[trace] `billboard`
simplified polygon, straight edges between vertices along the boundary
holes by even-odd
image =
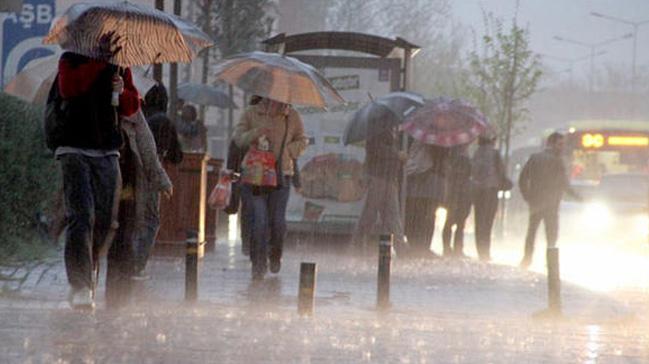
[[[9,14],[4,18],[2,26],[2,47],[0,83],[4,86],[32,60],[54,54],[59,46],[48,46],[42,45],[42,39],[49,31],[56,9],[55,0],[24,0],[21,11]]]
[[[309,138],[309,145],[305,153],[298,161],[300,170],[301,188],[291,193],[287,209],[287,220],[290,230],[310,231],[316,228],[322,231],[346,233],[351,231],[361,212],[365,196],[364,169],[365,150],[363,144],[344,145],[342,136],[346,125],[357,110],[370,101],[370,97],[378,97],[390,92],[398,90],[400,75],[399,71],[400,59],[380,58],[316,56],[295,56],[317,67],[346,100],[346,104],[337,105],[325,110],[315,108],[297,107],[305,126],[305,133]]]

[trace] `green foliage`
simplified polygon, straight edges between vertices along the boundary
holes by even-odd
[[[53,157],[47,152],[42,127],[43,109],[27,103],[1,92],[0,94],[0,258],[14,257],[27,258],[42,251],[45,240],[40,238],[39,230],[40,218],[50,204],[54,194],[60,187],[59,173]]]
[[[199,15],[195,22],[201,25],[204,31],[214,39],[218,52],[211,52],[213,57],[220,59],[238,53],[252,51],[258,48],[259,42],[269,35],[274,21],[269,15],[268,11],[272,5],[272,1],[268,0],[194,0],[199,10]]]
[[[531,51],[529,44],[529,31],[518,26],[514,20],[510,29],[505,29],[503,21],[490,13],[485,13],[484,18],[486,33],[469,57],[469,71],[464,80],[464,95],[477,104],[489,119],[507,150],[512,131],[520,130],[520,124],[527,120],[528,114],[526,103],[537,90],[539,81],[542,74],[540,56]]]

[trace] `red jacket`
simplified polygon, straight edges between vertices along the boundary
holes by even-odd
[[[88,62],[77,65],[73,65],[67,60],[62,58],[59,62],[58,72],[58,84],[60,93],[63,98],[68,98],[80,95],[88,90],[95,80],[97,76],[108,64],[104,61],[90,59]],[[133,83],[131,72],[129,68],[125,68],[122,75],[124,82],[124,89],[119,98],[119,104],[118,111],[121,116],[129,116],[135,113],[140,107],[140,98],[138,92]]]

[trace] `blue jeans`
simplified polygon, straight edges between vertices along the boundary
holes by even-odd
[[[135,270],[140,271],[144,270],[156,240],[157,235],[160,227],[160,216],[159,212],[160,196],[159,192],[151,190],[141,192],[140,194],[144,204],[144,214],[143,218],[144,226],[138,227],[138,234],[135,246]]]
[[[251,202],[253,218],[251,232],[252,230],[251,260],[253,264],[253,270],[260,272],[265,272],[269,255],[273,258],[280,259],[283,251],[283,243],[286,233],[286,220],[285,218],[287,205],[290,192],[290,178],[287,178],[288,181],[278,188],[266,193],[255,193],[254,189],[250,186],[244,186],[244,190],[243,194],[249,194]]]
[[[241,225],[241,230],[242,252],[246,255],[250,255],[250,250],[252,238],[254,221],[254,211],[252,203],[252,189],[248,186],[239,183],[237,187],[240,190],[241,206],[240,214],[241,218],[240,227]]]
[[[89,157],[79,154],[64,154],[59,157],[62,169],[66,216],[68,227],[66,235],[65,252],[65,263],[68,280],[73,289],[87,288],[94,289],[96,282],[96,275],[100,253],[110,247],[109,234],[113,220],[114,207],[117,202],[116,195],[120,173],[117,156],[99,157]]]

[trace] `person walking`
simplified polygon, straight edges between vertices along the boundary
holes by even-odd
[[[407,154],[400,151],[395,127],[387,124],[382,126],[379,121],[372,126],[383,131],[367,138],[365,146],[365,170],[368,180],[365,202],[351,241],[363,247],[368,246],[368,238],[370,234],[393,234],[396,246],[401,247],[405,242],[401,218],[399,202],[399,180],[402,164],[407,158]]]
[[[524,256],[519,267],[526,269],[530,266],[532,262],[536,233],[541,221],[544,222],[547,244],[548,247],[555,247],[558,238],[559,222],[559,207],[563,194],[567,192],[580,201],[580,196],[571,188],[562,157],[565,143],[564,136],[558,132],[554,132],[547,139],[545,151],[533,154],[526,163],[521,172],[518,182],[521,193],[529,208],[529,221],[525,244]]]
[[[148,138],[143,139],[142,134],[148,133],[144,129],[144,125],[140,125],[139,118],[127,125],[131,127],[126,130],[135,138],[139,158],[142,162],[142,167],[146,173],[142,178],[153,175],[153,180],[147,178],[150,186],[138,189],[137,193],[141,200],[143,208],[142,213],[143,224],[135,243],[135,263],[133,279],[146,279],[145,268],[156,239],[160,226],[160,190],[170,199],[173,192],[172,185],[160,163],[165,162],[173,164],[182,163],[183,155],[174,124],[167,115],[168,96],[164,85],[159,84],[152,87],[144,97],[143,114],[155,144],[154,154],[157,158],[158,162],[153,161]],[[146,148],[146,154],[140,152],[141,148]],[[143,140],[147,142],[137,143]]]
[[[269,264],[270,271],[274,273],[280,272],[284,238],[286,231],[286,225],[285,216],[290,190],[291,181],[294,174],[293,160],[297,159],[306,149],[307,143],[304,133],[304,126],[301,118],[297,112],[289,105],[265,98],[261,98],[257,104],[249,106],[242,116],[233,133],[233,138],[240,148],[248,148],[263,137],[269,142],[270,148],[277,162],[276,168],[278,176],[276,187],[262,187],[243,184],[242,189],[242,196],[249,196],[253,213],[251,249],[252,271],[253,280],[263,279]]]
[[[434,235],[436,212],[443,202],[446,194],[446,180],[445,175],[447,170],[448,156],[448,148],[425,144],[415,140],[410,148],[408,159],[406,163],[407,189],[406,206],[405,210],[406,216],[405,233],[410,244],[412,255],[416,257],[437,258],[438,256],[429,249]]]
[[[151,211],[152,204],[151,197],[155,196],[155,203],[160,192],[170,198],[173,192],[173,186],[159,160],[154,139],[147,122],[142,112],[138,111],[133,115],[122,119],[121,125],[124,142],[120,150],[120,164],[122,187],[118,212],[118,225],[113,242],[110,247],[107,258],[106,303],[109,308],[117,308],[128,302],[132,285],[131,277],[141,278],[142,265],[147,262],[140,256],[142,245],[148,245],[150,238],[154,239],[155,235],[151,236],[152,229],[151,218],[158,211]]]
[[[498,191],[502,189],[506,190],[511,189],[511,182],[506,176],[504,165],[499,152],[494,148],[495,144],[495,137],[488,135],[481,135],[478,139],[478,147],[471,160],[471,178],[474,212],[475,237],[476,249],[480,260],[485,261],[491,261],[491,239],[494,220],[498,207]]]
[[[64,253],[67,278],[71,287],[69,297],[70,305],[75,308],[94,308],[94,295],[99,267],[99,256],[110,244],[109,232],[114,222],[114,209],[119,190],[119,177],[118,150],[123,141],[120,131],[119,116],[132,116],[139,108],[139,97],[129,68],[120,68],[106,62],[104,58],[94,59],[71,52],[65,52],[60,58],[57,77],[48,97],[48,108],[56,116],[54,124],[48,123],[50,115],[46,114],[46,136],[48,147],[54,151],[62,169],[66,216],[68,223]],[[111,56],[111,34],[101,38],[99,49],[106,57]],[[113,92],[118,95],[119,107],[112,104]],[[49,105],[56,105],[54,110]]]
[[[185,104],[181,110],[180,120],[177,121],[176,127],[183,151],[188,152],[205,152],[207,149],[207,129],[204,124],[203,121],[198,119],[198,113],[195,107],[192,105]]]
[[[443,248],[443,255],[446,257],[464,257],[463,246],[464,248],[464,229],[466,220],[470,212],[472,203],[471,196],[471,187],[470,183],[471,175],[471,161],[468,156],[468,145],[460,145],[452,149],[449,158],[449,170],[447,174],[448,180],[447,184],[448,188],[446,201],[447,215],[444,227],[442,232]],[[455,231],[453,234],[453,227],[455,227]]]

